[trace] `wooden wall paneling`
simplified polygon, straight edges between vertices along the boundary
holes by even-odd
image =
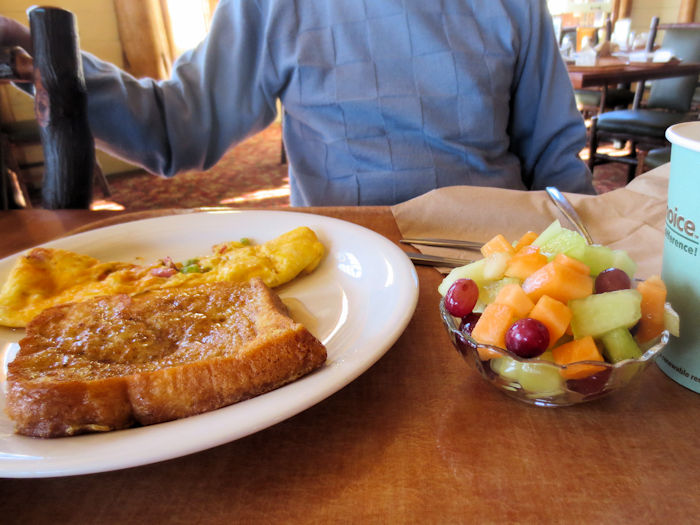
[[[161,79],[169,77],[173,59],[168,41],[163,14],[159,0],[114,0],[120,39],[123,45],[125,69],[136,77],[146,77]]]

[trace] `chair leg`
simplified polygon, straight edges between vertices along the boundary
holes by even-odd
[[[635,178],[638,166],[637,147],[636,142],[631,142],[631,149],[629,158],[635,161],[635,162],[628,164],[627,184]]]
[[[10,187],[16,205],[21,208],[32,208],[29,194],[26,187],[21,180],[20,176],[12,170],[8,170],[7,173],[9,179]]]
[[[1,154],[5,180],[5,184],[7,184],[8,197],[11,196],[17,206],[21,208],[31,208],[32,206],[28,189],[23,179],[19,164],[11,149],[13,147],[3,138],[0,147],[3,150]]]
[[[592,173],[594,169],[597,151],[598,142],[597,133],[597,117],[593,116],[591,120],[591,124],[589,132],[589,152],[588,165],[589,169]]]
[[[94,179],[99,185],[104,196],[108,197],[112,195],[111,189],[107,180],[97,159],[95,159],[95,164],[93,172]]]

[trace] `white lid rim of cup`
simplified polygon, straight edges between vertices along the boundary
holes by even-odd
[[[693,121],[676,124],[668,128],[665,133],[666,138],[673,144],[680,146],[693,151],[700,152],[700,121]]]

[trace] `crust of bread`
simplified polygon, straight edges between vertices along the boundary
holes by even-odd
[[[244,284],[214,283],[178,290],[159,290],[132,297],[127,295],[106,296],[51,308],[43,312],[30,323],[16,358],[8,365],[6,411],[15,424],[16,433],[37,437],[55,437],[126,428],[137,424],[148,425],[211,411],[272,390],[297,379],[321,366],[326,360],[326,348],[305,327],[291,320],[280,298],[258,278]]]

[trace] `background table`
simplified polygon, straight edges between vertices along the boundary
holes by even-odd
[[[600,112],[604,111],[608,85],[628,85],[634,82],[642,82],[636,90],[631,109],[637,109],[642,101],[643,89],[643,83],[649,80],[696,75],[700,74],[700,63],[682,62],[656,63],[622,63],[613,65],[609,62],[594,66],[585,66],[567,65],[569,76],[574,89],[582,89],[590,87],[602,87],[602,93],[599,105]]]
[[[569,65],[567,67],[572,84],[575,89],[598,86],[604,86],[612,84],[637,82],[638,81],[694,75],[700,74],[700,63],[681,62],[671,63],[635,63],[614,65],[584,66]]]
[[[126,470],[74,477],[42,479],[0,479],[0,519],[5,523],[366,523],[681,523],[696,523],[700,514],[700,445],[700,396],[674,383],[653,365],[629,390],[603,400],[572,408],[544,409],[515,402],[486,383],[457,355],[442,327],[437,310],[439,275],[433,268],[418,268],[420,295],[416,313],[403,335],[381,360],[351,384],[305,412],[246,438],[189,456]],[[0,212],[0,255],[6,255],[65,233],[91,221],[129,217],[116,212],[26,210]],[[389,207],[303,209],[355,222],[397,241],[400,235]]]

